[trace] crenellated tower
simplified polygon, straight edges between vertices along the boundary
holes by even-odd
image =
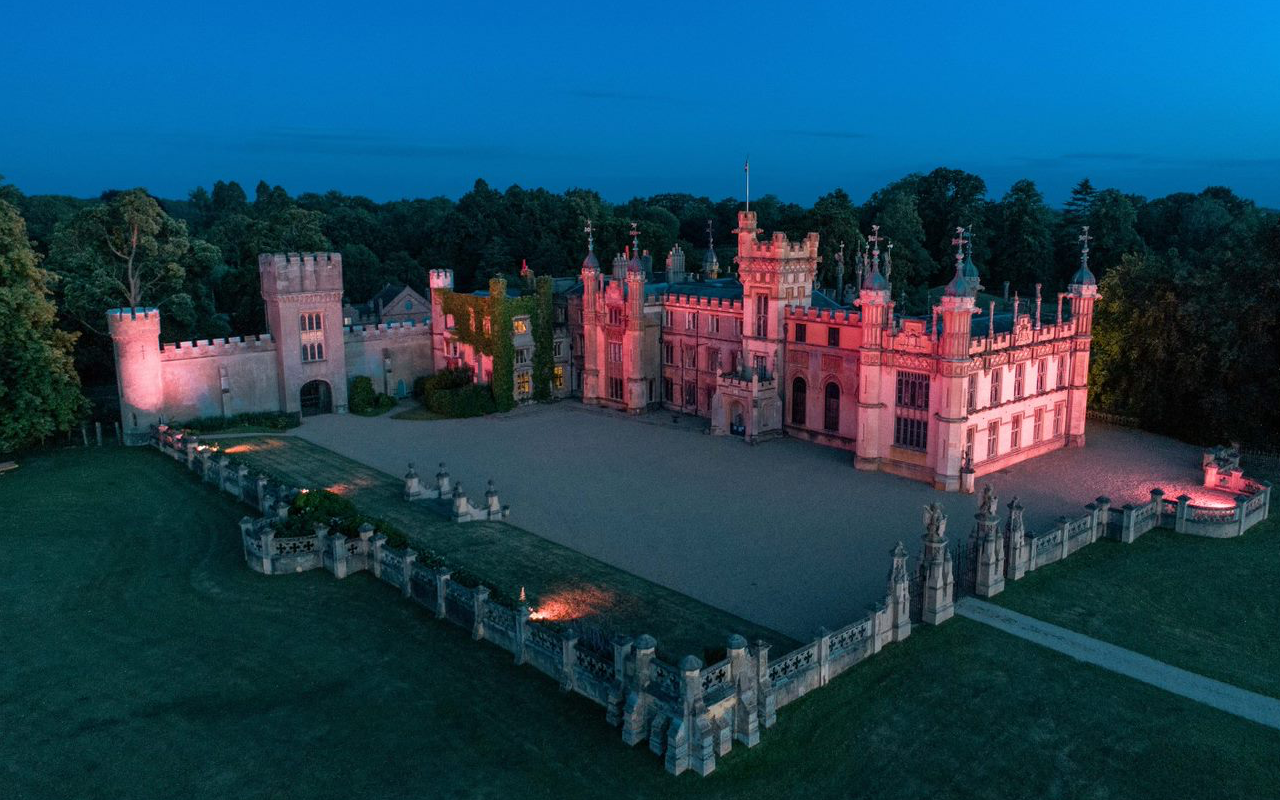
[[[449,366],[449,355],[446,348],[446,332],[448,328],[447,314],[443,310],[443,295],[453,290],[454,284],[454,277],[452,269],[431,269],[428,274],[431,309],[432,364],[435,371],[441,371]]]
[[[810,232],[802,242],[791,243],[783,232],[775,232],[769,241],[760,242],[755,212],[743,211],[739,214],[739,225],[735,232],[738,237],[738,252],[735,260],[743,290],[743,324],[744,358],[746,367],[762,377],[772,377],[783,372],[785,332],[783,326],[784,307],[788,305],[807,307],[811,304],[814,280],[820,258],[818,254],[819,236]]]
[[[156,308],[118,308],[107,311],[108,330],[113,341],[122,429],[127,444],[146,444],[152,425],[160,424],[164,406],[164,394],[160,350],[160,314]]]
[[[1081,244],[1080,266],[1069,284],[1068,293],[1073,325],[1068,392],[1066,442],[1067,446],[1084,447],[1087,404],[1092,321],[1095,302],[1099,296],[1096,278],[1088,267],[1089,242],[1091,238],[1088,226],[1084,226],[1079,237]]]
[[[342,266],[340,253],[285,253],[259,255],[260,280],[269,330],[277,344],[276,355],[279,372],[279,390],[280,410],[287,413],[345,412],[347,407],[347,384],[342,307]]]

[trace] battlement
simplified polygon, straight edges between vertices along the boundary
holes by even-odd
[[[850,325],[860,325],[860,317],[853,311],[849,309],[820,309],[810,306],[801,306],[789,304],[784,307],[784,318],[789,321],[804,322],[821,322],[829,324]]]
[[[429,287],[432,289],[447,289],[452,290],[454,285],[454,275],[452,269],[431,269],[428,274],[429,280]]]
[[[262,293],[268,295],[328,291],[342,292],[342,265],[340,253],[277,253],[259,255],[259,265]]]
[[[412,337],[429,337],[431,333],[431,325],[424,323],[419,323],[412,320],[400,322],[392,322],[374,325],[355,325],[344,328],[344,341],[348,341],[382,339],[398,339]]]
[[[276,344],[271,334],[263,334],[254,336],[177,342],[160,344],[160,360],[169,361],[208,357],[238,355],[256,352],[270,352],[275,350]]]
[[[1043,324],[1039,331],[1028,327],[1031,323],[1031,315],[1019,314],[1018,321],[1023,321],[1024,341],[1017,342],[1017,333],[1019,326],[1015,323],[1013,330],[998,332],[991,336],[984,334],[972,336],[969,351],[971,355],[991,351],[1014,349],[1021,347],[1030,347],[1048,342],[1069,339],[1075,334],[1075,320],[1067,319],[1060,324]]]
[[[685,308],[734,312],[741,312],[743,307],[741,300],[728,298],[714,298],[697,295],[692,295],[675,292],[669,292],[662,295],[663,303]]]
[[[158,340],[160,324],[160,312],[155,307],[112,308],[106,312],[110,335],[114,338],[135,337],[147,336]]]
[[[812,232],[799,242],[791,242],[784,233],[776,230],[769,241],[759,241],[754,235],[740,237],[738,258],[746,258],[766,260],[818,260],[819,234]]]

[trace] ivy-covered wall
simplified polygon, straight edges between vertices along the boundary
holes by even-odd
[[[514,407],[514,353],[512,319],[517,316],[528,315],[531,321],[534,344],[532,379],[532,397],[543,403],[551,398],[551,384],[553,373],[553,313],[552,302],[553,280],[545,276],[537,279],[535,294],[514,298],[506,297],[506,280],[498,276],[490,280],[488,297],[455,293],[451,291],[441,292],[441,306],[444,313],[453,316],[455,323],[453,338],[492,358],[493,368],[491,387],[498,410],[505,411]],[[484,321],[489,319],[489,332],[485,332]]]

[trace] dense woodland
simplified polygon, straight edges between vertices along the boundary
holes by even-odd
[[[234,181],[195,188],[186,199],[155,198],[142,189],[106,192],[96,199],[24,194],[13,185],[0,185],[0,452],[48,436],[90,412],[75,386],[69,354],[84,386],[97,386],[114,379],[102,310],[131,304],[160,307],[167,341],[256,333],[264,327],[256,259],[262,251],[341,251],[348,299],[362,302],[390,281],[423,289],[428,268],[452,267],[459,290],[482,287],[490,276],[515,273],[523,259],[539,274],[575,275],[585,251],[584,222],[591,219],[602,259],[625,246],[632,220],[657,264],[678,241],[695,271],[706,249],[709,221],[720,264],[731,269],[738,200],[664,194],[613,205],[585,188],[558,193],[514,186],[500,192],[481,180],[462,198],[407,199],[383,203],[339,193],[289,195],[282,187],[259,183],[251,197]],[[1202,443],[1231,437],[1258,446],[1280,445],[1280,216],[1219,187],[1149,199],[1079,182],[1060,210],[1049,206],[1032,181],[1019,181],[996,200],[978,175],[945,168],[901,178],[858,204],[840,188],[805,207],[767,195],[751,201],[763,230],[821,234],[820,283],[833,287],[840,242],[851,254],[874,223],[893,241],[893,287],[901,311],[928,313],[928,289],[945,283],[952,271],[952,235],[957,224],[972,228],[975,259],[989,292],[999,294],[1006,280],[1026,297],[1041,282],[1048,297],[1061,290],[1078,265],[1080,226],[1091,226],[1091,267],[1100,280],[1092,379],[1092,408],[1138,418],[1145,427]],[[55,389],[33,387],[44,375],[62,376]],[[48,412],[14,411],[37,400]]]

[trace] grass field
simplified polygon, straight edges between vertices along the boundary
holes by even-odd
[[[399,599],[392,589],[362,574],[340,582],[321,572],[267,578],[244,567],[234,524],[242,509],[153,451],[92,448],[26,457],[21,470],[0,478],[0,545],[6,554],[0,586],[0,628],[5,634],[0,670],[0,794],[7,798],[309,798],[393,797],[914,798],[1275,798],[1280,774],[1280,734],[1049,652],[962,619],[915,634],[785,710],[755,749],[737,747],[710,778],[670,777],[644,748],[626,749],[594,704],[560,692],[543,676]]]
[[[647,633],[658,639],[660,651],[672,662],[689,653],[703,657],[705,650],[721,648],[732,633],[771,642],[777,655],[788,652],[799,644],[778,632],[717,609],[503,522],[474,522],[458,525],[422,506],[406,503],[402,498],[403,481],[296,437],[254,437],[222,441],[227,454],[290,485],[311,488],[328,488],[348,496],[364,513],[387,520],[402,530],[417,547],[432,550],[454,566],[464,567],[513,598],[524,586],[535,608],[539,600],[568,596],[593,603],[604,626],[633,635]],[[483,485],[464,486],[473,503],[483,501]],[[434,465],[420,465],[424,481],[434,480]]]
[[[1257,692],[1280,697],[1280,517],[1273,506],[1271,517],[1236,539],[1209,539],[1157,529],[1128,545],[1104,540],[1008,586],[995,602],[1034,617],[1116,644],[1171,664]]]

